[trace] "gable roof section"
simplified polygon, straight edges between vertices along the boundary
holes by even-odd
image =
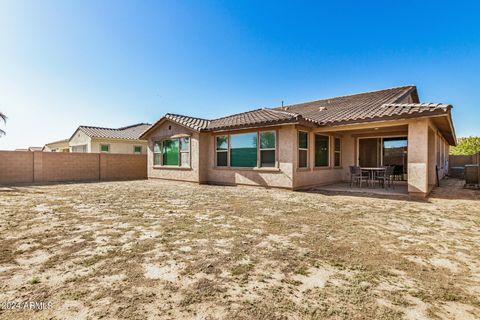
[[[80,130],[90,137],[95,138],[120,139],[132,140],[136,140],[140,139],[140,136],[152,125],[145,123],[139,123],[132,125],[128,126],[119,128],[109,128],[89,126],[79,126],[70,139],[72,139],[76,132]]]
[[[191,129],[198,131],[219,131],[291,123],[298,123],[308,126],[333,126],[345,124],[424,116],[429,116],[445,114],[450,115],[451,105],[445,104],[420,103],[415,85],[404,86],[319,100],[279,107],[257,109],[220,118],[211,120],[172,114],[167,114],[142,135],[142,139],[146,137],[152,129],[167,119]],[[410,95],[412,103],[404,103]]]
[[[363,93],[325,99],[281,107],[275,108],[278,110],[285,110],[297,113],[305,117],[312,119],[320,126],[335,125],[343,122],[368,119],[389,115],[387,110],[380,108],[385,104],[392,104],[400,101],[411,94],[414,98],[414,102],[419,102],[415,85],[399,87]]]

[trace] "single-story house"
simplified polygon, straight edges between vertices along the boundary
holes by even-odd
[[[69,141],[68,139],[64,139],[62,140],[56,141],[49,143],[45,144],[44,148],[43,146],[43,151],[48,152],[69,152]]]
[[[271,108],[262,108],[211,120],[167,113],[139,137],[148,140],[148,177],[202,183],[233,185],[241,184],[296,189],[350,180],[349,166],[356,165],[367,167],[376,167],[384,165],[395,165],[402,171],[400,176],[407,181],[409,194],[426,196],[435,184],[437,171],[440,178],[446,173],[449,145],[455,145],[456,139],[451,114],[452,105],[436,103],[420,103],[416,86],[405,86]]]
[[[140,136],[143,132],[150,128],[151,125],[146,123],[140,123],[120,128],[108,128],[88,126],[79,126],[72,135],[68,141],[70,152],[97,153],[110,153],[133,154],[147,154],[147,144],[146,140],[141,139]]]

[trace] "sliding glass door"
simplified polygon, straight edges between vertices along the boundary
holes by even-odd
[[[407,155],[408,143],[406,137],[393,138],[383,138],[383,155],[382,157],[383,161],[383,165],[395,166],[395,175],[400,176],[404,179],[407,172]]]
[[[379,138],[359,138],[358,143],[358,166],[364,167],[395,166],[395,175],[402,179],[406,179],[407,169],[407,156],[408,144],[407,137],[381,137]]]

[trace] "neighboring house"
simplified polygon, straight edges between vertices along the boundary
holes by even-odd
[[[69,140],[69,147],[71,152],[98,153],[102,152],[107,153],[138,154],[146,154],[147,141],[140,139],[141,134],[150,127],[150,124],[142,123],[120,128],[107,128],[87,126],[79,126]]]
[[[349,166],[377,167],[383,165],[396,165],[404,179],[408,181],[408,193],[425,196],[435,184],[437,165],[440,178],[445,172],[449,145],[455,145],[455,135],[451,115],[451,105],[445,104],[420,103],[416,87],[412,85],[326,99],[267,109],[259,109],[212,120],[172,114],[166,114],[140,137],[148,140],[148,177],[204,183],[234,185],[239,184],[298,189],[312,186],[350,180]]]
[[[43,151],[48,152],[69,152],[69,141],[68,139],[64,139],[64,140],[55,141],[55,142],[48,143],[43,147]]]
[[[43,147],[30,147],[29,146],[28,151],[42,151],[43,149]]]

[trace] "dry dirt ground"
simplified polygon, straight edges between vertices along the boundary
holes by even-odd
[[[249,187],[223,187],[159,181],[147,181],[71,184],[0,188],[0,301],[51,301],[52,308],[44,310],[0,310],[0,318],[11,319],[145,319],[398,319],[480,319],[480,192],[461,190],[459,181],[447,180],[427,201],[414,201],[369,196],[311,193]]]

